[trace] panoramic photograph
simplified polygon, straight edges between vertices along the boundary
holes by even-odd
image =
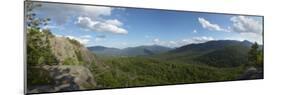
[[[26,70],[25,75],[26,89],[26,93],[41,93],[107,89],[136,87],[169,85],[199,83],[229,81],[259,79],[263,79],[263,58],[263,16],[229,14],[168,10],[135,8],[104,6],[70,4],[43,2],[37,2],[25,1],[25,24]]]

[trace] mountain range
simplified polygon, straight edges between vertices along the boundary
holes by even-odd
[[[158,45],[150,45],[148,46],[149,45],[145,46],[130,47],[122,49],[106,47],[102,46],[98,46],[88,47],[88,49],[96,54],[104,55],[117,56],[131,56],[148,55],[152,55],[161,53],[166,52],[170,50],[172,50],[172,48],[162,46]]]
[[[230,40],[214,40],[216,41],[211,41],[203,43],[193,44],[184,45],[184,46],[176,48],[172,48],[158,45],[147,45],[132,47],[130,47],[122,49],[115,48],[102,46],[95,46],[87,47],[88,49],[96,54],[106,55],[121,56],[128,56],[147,55],[154,55],[163,53],[174,54],[181,54],[190,52],[191,53],[195,53],[195,55],[206,52],[216,50],[221,49],[227,46],[238,46],[236,45],[248,47],[250,48],[253,43],[250,42],[246,40],[242,41]]]
[[[248,53],[253,43],[250,42],[246,40],[242,41],[230,40],[217,40],[215,41],[211,41],[203,43],[195,44],[191,44],[180,47],[169,51],[165,53],[160,55],[156,55],[156,57],[161,59],[164,60],[171,61],[175,61],[183,63],[189,62],[198,63],[202,63],[214,66],[221,67],[231,67],[238,66],[242,64],[247,63]],[[260,45],[260,48],[262,48],[262,45]]]
[[[232,67],[239,66],[244,63],[247,63],[248,53],[251,48],[253,44],[252,42],[246,40],[242,41],[232,40],[212,40],[214,41],[210,41],[203,43],[191,44],[185,45],[181,47],[175,48],[171,48],[158,45],[157,45],[130,47],[122,49],[99,46],[88,47],[89,50],[98,55],[115,56],[144,56],[150,58],[156,58],[161,60],[172,61],[182,63],[192,62],[195,63],[202,63],[214,66],[221,67]],[[258,45],[261,46],[258,48],[262,49],[262,45]]]

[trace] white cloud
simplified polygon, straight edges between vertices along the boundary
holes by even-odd
[[[212,40],[216,40],[212,37],[205,36],[201,36],[199,37],[194,37],[187,39],[183,39],[179,41],[178,42],[178,46],[181,46],[190,44],[194,44],[207,42]]]
[[[197,29],[196,31],[194,28],[193,33],[197,33]]]
[[[85,35],[81,36],[81,38],[92,38],[92,36],[90,35]]]
[[[99,20],[99,21],[92,19],[88,17],[84,17],[80,16],[76,22],[76,24],[80,26],[81,28],[91,31],[104,32],[108,32],[118,34],[126,34],[129,32],[121,27],[123,25],[119,20],[115,19],[111,20],[112,19],[106,20]]]
[[[87,45],[90,41],[90,39],[86,38],[77,37],[68,35],[66,36],[62,36],[70,39],[78,40],[77,41],[84,45]]]
[[[104,32],[108,32],[120,34],[126,34],[128,33],[126,29],[125,29],[121,27],[124,24],[117,19],[107,19],[103,16],[110,16],[112,12],[115,8],[106,7],[100,6],[86,6],[76,5],[48,3],[40,3],[42,6],[35,9],[35,12],[40,15],[47,17],[51,19],[51,21],[54,21],[56,25],[61,25],[66,23],[66,22],[70,21],[69,18],[79,16],[77,21],[76,21],[79,26],[84,29],[90,31]],[[118,8],[115,10],[124,10],[119,8]],[[37,3],[39,2],[34,2]]]
[[[178,44],[174,41],[169,41],[170,44]]]
[[[263,44],[263,40],[261,35],[254,33],[241,33],[238,35],[226,37],[222,40],[235,40],[242,41],[246,40],[252,42],[252,43],[257,42],[259,44]]]
[[[219,31],[230,32],[239,33],[239,35],[234,37],[228,37],[228,39],[230,38],[234,40],[247,40],[252,42],[256,42],[260,44],[262,44],[262,31],[263,33],[262,24],[262,19],[254,17],[244,16],[234,16],[230,18],[230,20],[232,25],[228,27],[227,28],[227,29],[221,27],[217,24],[211,23],[205,19],[203,18],[198,18],[199,21],[203,28],[214,31]]]
[[[117,26],[122,26],[123,24],[123,23],[116,19],[110,20],[111,19],[105,21],[105,23],[111,24]]]
[[[226,37],[221,40],[231,40],[244,41],[245,39],[241,37]]]
[[[129,44],[125,42],[122,42],[121,45],[126,46]]]
[[[156,38],[154,39],[153,40],[153,44],[164,46],[171,47],[176,47],[177,45],[175,44],[178,44],[174,41],[161,41],[160,39]]]
[[[82,15],[83,14],[86,16],[95,16],[93,17],[107,16],[111,15],[111,11],[114,9],[109,7],[95,6],[81,6],[82,11]]]
[[[253,42],[257,42],[259,44],[263,44],[262,34],[261,36],[261,34],[251,33],[241,33],[241,38],[245,38],[243,39],[246,40]]]
[[[214,40],[214,38],[212,37],[203,36],[201,37],[194,37],[191,39],[191,43],[202,43],[212,40]]]
[[[170,47],[178,47],[190,44],[203,43],[208,41],[215,40],[213,37],[201,36],[199,37],[195,37],[187,39],[183,39],[174,41],[163,41],[157,38],[153,39],[153,43],[157,45],[165,46]]]
[[[82,28],[90,31],[91,26],[92,27],[98,23],[101,23],[98,21],[92,21],[91,18],[87,17],[78,17],[77,21],[75,23],[81,27]]]
[[[203,26],[202,27],[211,31],[217,31],[230,32],[228,29],[225,29],[220,26],[217,24],[212,23],[209,21],[201,17],[198,18],[199,23]]]
[[[160,39],[157,38],[153,39],[153,42],[157,42],[156,43],[160,41],[158,40]]]
[[[228,32],[230,31],[221,27],[217,24],[211,23],[207,20],[201,17],[199,17],[198,19],[199,23],[203,26],[202,27],[211,31],[219,31]]]
[[[51,20],[56,22],[59,25],[66,23],[70,16],[79,15],[88,16],[92,18],[97,18],[101,16],[107,16],[111,15],[111,12],[113,9],[109,7],[105,7],[99,6],[98,7],[94,6],[88,6],[74,5],[64,4],[46,3],[40,3],[42,6],[35,9],[35,12],[44,16],[51,18]],[[33,3],[37,3],[39,2],[35,2]]]
[[[230,32],[245,33],[249,33],[262,34],[262,23],[261,19],[255,19],[254,17],[238,16],[234,16],[230,18],[231,23],[232,21],[232,25],[230,28],[230,26],[226,29],[223,28],[217,24],[211,23],[207,20],[203,18],[199,17],[198,19],[199,23],[203,26],[202,27],[212,31],[219,31]]]
[[[256,20],[254,17],[240,16],[233,16],[235,17],[231,17],[230,20],[232,23],[231,31],[236,32],[240,34],[240,38],[246,40],[253,42],[256,42],[260,44],[263,44],[262,39],[263,41],[262,36],[263,38],[262,34],[263,30],[262,23],[262,19],[257,18]]]
[[[233,24],[232,29],[232,31],[240,33],[252,33],[261,34],[262,32],[262,22],[258,20],[255,20],[254,18],[242,16],[235,16],[230,19],[231,20]]]

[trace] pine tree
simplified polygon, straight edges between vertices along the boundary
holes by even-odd
[[[248,55],[248,60],[250,64],[251,65],[258,66],[262,66],[263,64],[263,54],[262,50],[259,50],[259,46],[256,42],[252,45],[251,49],[248,54],[249,56]]]

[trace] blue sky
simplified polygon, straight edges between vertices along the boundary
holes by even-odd
[[[50,24],[44,27],[50,29],[52,33],[59,37],[68,37],[72,39],[75,39],[87,46],[102,46],[119,48],[123,48],[144,45],[153,45],[155,44],[170,47],[178,47],[193,43],[200,43],[212,40],[248,40],[252,42],[257,42],[262,45],[262,18],[260,17],[235,15],[215,14],[203,13],[157,10],[126,8],[118,8],[106,7],[73,5],[65,4],[41,3],[43,6],[34,10],[38,17],[46,18],[47,17],[51,19]]]

